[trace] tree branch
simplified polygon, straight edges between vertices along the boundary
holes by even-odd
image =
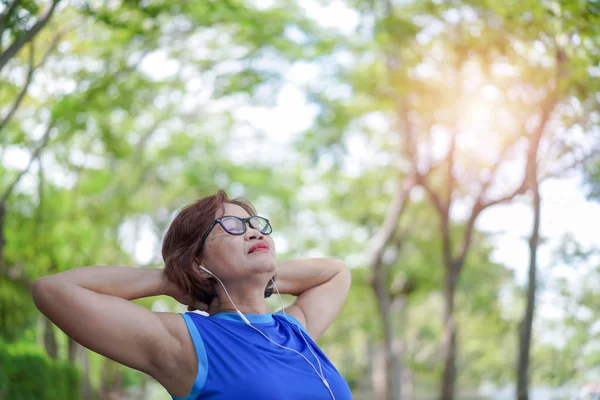
[[[2,38],[5,29],[8,21],[17,4],[19,3],[19,0],[14,0],[10,5],[9,4],[1,15],[0,13],[0,39]],[[2,49],[2,44],[0,40],[0,50]]]
[[[504,146],[498,159],[492,168],[493,175],[488,182],[484,183],[473,207],[464,234],[462,247],[458,255],[453,264],[459,274],[463,265],[470,246],[475,222],[480,213],[487,208],[513,200],[517,196],[523,194],[534,185],[537,185],[537,157],[541,140],[551,115],[558,102],[558,97],[557,90],[555,89],[550,91],[541,107],[540,123],[529,141],[529,146],[527,156],[524,176],[519,186],[513,192],[499,198],[484,203],[483,198],[505,156],[508,152],[509,148],[518,140],[518,136]],[[564,53],[558,48],[556,54],[556,78],[558,82],[563,78],[563,72],[565,58]],[[522,132],[526,132],[525,127]]]
[[[413,129],[411,124],[408,118],[409,110],[405,99],[402,99],[397,96],[393,96],[397,107],[397,123],[400,129],[401,125],[406,143],[405,147],[405,153],[411,164],[414,175],[414,184],[421,186],[428,194],[441,216],[444,214],[445,206],[440,197],[430,186],[427,181],[427,177],[432,170],[430,169],[423,173],[420,172],[418,162],[416,145],[414,140]]]
[[[490,179],[482,184],[476,202],[481,203],[487,192],[487,191],[496,178],[497,172],[499,168],[506,159],[512,146],[518,142],[522,135],[515,135],[512,139],[506,142],[501,150],[499,155],[495,162],[490,169]]]
[[[0,198],[0,207],[4,207],[6,201],[12,192],[14,188],[20,180],[29,170],[34,161],[39,155],[42,150],[48,142],[51,130],[54,126],[54,121],[51,121],[48,126],[44,134],[40,140],[40,144],[38,146],[32,154],[29,162],[25,169],[22,170],[4,192]]]
[[[452,199],[452,195],[454,191],[456,184],[456,180],[453,174],[453,170],[455,157],[456,143],[456,134],[451,134],[451,139],[447,157],[446,158],[447,167],[446,176],[446,198],[444,206],[446,214],[449,210]]]
[[[508,202],[512,200],[516,197],[525,193],[528,187],[527,171],[519,187],[512,192],[506,195],[487,202],[483,204],[483,197],[492,180],[492,179],[484,184],[473,207],[465,228],[461,250],[453,263],[455,267],[459,272],[463,265],[470,246],[475,222],[477,218],[484,209],[500,204]],[[499,164],[496,164],[494,170],[497,170]]]
[[[587,153],[582,156],[577,158],[571,162],[560,166],[555,169],[548,170],[540,179],[544,180],[550,178],[557,177],[569,172],[576,168],[580,167],[585,166],[588,162],[600,159],[600,149],[596,148]]]
[[[454,262],[455,267],[460,271],[463,265],[470,246],[475,222],[480,213],[484,210],[493,206],[511,201],[516,197],[527,192],[531,185],[532,179],[537,179],[534,175],[537,168],[537,156],[540,142],[552,112],[557,102],[553,92],[542,106],[541,120],[536,130],[530,139],[524,175],[520,185],[512,192],[506,195],[484,203],[483,198],[492,179],[483,185],[479,195],[474,205],[467,223],[463,239],[461,250]],[[493,168],[495,174],[504,157],[512,143],[509,141],[502,151],[501,156],[496,162]]]
[[[28,72],[26,76],[26,81],[14,102],[6,115],[0,123],[0,133],[3,127],[11,120],[14,114],[18,108],[26,93],[30,84],[31,84],[35,69],[34,62],[34,46],[32,42],[30,46],[28,65]]]
[[[408,196],[415,184],[413,178],[407,178],[402,185],[399,185],[395,194],[389,206],[381,228],[373,238],[371,244],[371,259],[370,264],[372,271],[378,271],[381,266],[382,257],[384,249],[391,239],[398,222],[398,220],[406,207]]]
[[[15,101],[13,103],[9,111],[0,123],[0,132],[5,125],[10,121],[17,110],[26,94],[35,73],[41,66],[43,66],[51,54],[55,49],[59,41],[66,32],[66,30],[56,35],[45,52],[40,62],[36,65],[34,65],[34,45],[33,41],[30,45],[29,61],[28,72],[26,77],[26,81]]]
[[[404,132],[404,137],[406,144],[404,147],[406,156],[409,160],[414,174],[414,184],[423,187],[431,199],[439,213],[443,215],[446,208],[440,197],[430,186],[427,181],[427,178],[433,169],[429,168],[425,173],[420,172],[419,169],[416,144],[414,138],[413,128],[408,118],[409,112],[409,107],[407,104],[405,99],[393,94],[393,96],[397,109],[397,124],[400,131]]]
[[[423,188],[428,195],[430,199],[437,211],[440,219],[440,228],[442,236],[443,252],[444,264],[447,266],[451,266],[452,262],[452,242],[450,232],[449,207],[450,203],[443,202],[440,196],[431,186],[427,180],[428,175],[433,171],[429,169],[426,174],[422,174],[415,170],[415,183]],[[412,165],[416,170],[417,166]]]
[[[26,290],[30,290],[33,284],[32,280],[28,278],[24,272],[24,268],[21,264],[11,269],[7,268],[2,260],[0,260],[0,276],[4,276],[14,283]]]
[[[409,159],[416,174],[420,174],[417,155],[418,151],[414,136],[413,127],[409,119],[410,111],[405,99],[397,99],[396,102],[398,110],[398,117],[400,120],[397,124],[402,127],[406,144],[404,147],[407,158]]]
[[[57,5],[60,0],[51,0],[47,7],[33,27],[26,32],[18,39],[13,42],[0,56],[0,72],[10,59],[17,54],[22,47],[33,39],[46,24],[54,12]]]

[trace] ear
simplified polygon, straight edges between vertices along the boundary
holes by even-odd
[[[201,272],[203,276],[203,277],[208,278],[206,279],[212,280],[214,279],[212,275],[206,271],[201,268],[200,267],[202,267],[202,265],[199,266],[200,273]]]
[[[212,275],[211,275],[200,267],[203,267],[202,260],[199,258],[195,258],[192,265],[193,265],[194,270],[197,270],[200,275],[201,273],[201,276],[207,279],[213,279]]]

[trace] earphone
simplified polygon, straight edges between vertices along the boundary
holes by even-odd
[[[200,264],[201,269],[215,278],[221,285],[234,308],[235,308],[236,312],[245,323],[247,325],[258,332],[270,342],[283,349],[291,351],[301,356],[313,369],[324,385],[328,390],[333,400],[335,400],[335,397],[327,380],[325,379],[321,364],[317,356],[312,349],[305,337],[300,327],[297,327],[301,336],[305,340],[306,345],[317,361],[319,368],[318,372],[316,368],[303,354],[295,350],[279,344],[274,341],[257,328],[253,326],[243,313],[235,305],[222,281],[213,273]],[[297,326],[290,321],[284,308],[280,293],[273,278],[271,280],[279,297],[283,313],[287,320],[292,326]]]

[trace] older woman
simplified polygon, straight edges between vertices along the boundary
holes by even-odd
[[[272,229],[268,219],[258,216],[250,203],[241,199],[228,199],[223,190],[185,207],[178,213],[163,239],[164,270],[103,266],[78,268],[35,280],[32,296],[38,309],[74,340],[93,351],[152,376],[176,399],[252,399],[344,400],[352,398],[346,382],[315,343],[332,323],[340,310],[350,287],[350,272],[340,261],[325,259],[309,259],[277,263],[274,243],[270,235]],[[189,311],[200,310],[208,312],[208,316],[196,312],[178,313],[152,312],[129,301],[154,295],[168,295],[187,305]],[[298,296],[293,304],[276,313],[270,313],[265,300],[273,290]]]

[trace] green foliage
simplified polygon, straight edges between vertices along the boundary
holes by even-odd
[[[586,179],[588,186],[588,195],[590,199],[600,200],[600,161],[593,161],[586,165]]]
[[[29,292],[26,288],[21,287],[4,277],[0,276],[0,339],[9,342],[22,338],[25,332],[33,326],[35,326],[36,317],[35,309],[32,302],[29,297]]]
[[[21,39],[25,34],[25,33],[37,19],[38,14],[40,13],[43,7],[42,2],[33,0],[23,0],[25,1],[20,1],[13,7],[8,7],[14,2],[8,1],[4,1],[1,3],[3,6],[3,11],[8,8],[6,15],[4,18],[4,24],[7,34],[6,40],[10,42]],[[0,50],[3,50],[0,46]]]
[[[600,353],[598,345],[600,338],[597,326],[600,315],[599,309],[600,297],[596,288],[600,284],[598,258],[599,252],[597,248],[586,248],[576,241],[572,235],[564,235],[555,251],[553,268],[545,279],[541,298],[551,298],[551,302],[560,318],[542,320],[538,326],[540,339],[533,347],[533,379],[539,382],[548,382],[556,387],[570,383],[586,384],[586,379],[598,379],[596,368]]]
[[[53,400],[57,399],[74,400],[79,399],[79,372],[77,368],[62,362],[56,362],[49,359],[40,348],[30,343],[20,342],[8,344],[0,340],[0,399],[29,400],[37,399],[44,400]]]
[[[73,2],[58,8],[48,25],[7,64],[0,87],[0,117],[12,107],[26,77],[30,44],[37,62],[60,30],[63,34],[47,62],[40,66],[14,117],[0,132],[0,158],[37,149],[40,132],[53,125],[47,145],[8,198],[4,230],[6,242],[0,264],[12,274],[0,277],[0,338],[8,343],[20,339],[34,340],[37,313],[26,288],[34,278],[88,264],[135,264],[134,247],[142,233],[155,239],[145,264],[160,265],[160,240],[176,209],[219,188],[250,198],[271,219],[286,247],[281,258],[323,255],[344,259],[352,268],[353,286],[342,312],[320,343],[357,393],[369,393],[370,349],[384,338],[368,263],[368,243],[381,227],[396,185],[407,177],[406,121],[410,122],[424,157],[423,167],[438,166],[429,176],[433,187],[442,191],[449,177],[442,172],[444,155],[434,154],[432,145],[452,134],[469,142],[462,126],[481,113],[482,91],[460,93],[461,74],[481,79],[497,96],[478,138],[479,147],[465,146],[457,151],[454,200],[468,204],[479,189],[476,178],[489,172],[502,144],[527,134],[519,123],[536,120],[550,92],[556,97],[544,165],[588,151],[588,144],[571,140],[571,127],[597,133],[599,81],[590,78],[590,67],[597,68],[599,39],[598,2],[565,0],[504,2],[482,0],[394,2],[354,0],[344,2],[360,16],[356,32],[347,35],[325,28],[305,16],[299,1],[275,1],[272,7],[258,7],[242,0]],[[423,194],[415,192],[385,251],[383,266],[390,294],[407,281],[413,286],[403,297],[403,310],[396,301],[389,316],[403,348],[402,363],[414,372],[417,387],[433,386],[441,370],[442,241],[436,212]],[[456,304],[459,327],[459,386],[472,388],[485,381],[503,383],[512,380],[517,326],[513,313],[522,300],[510,271],[492,261],[490,238],[476,231],[457,289]],[[311,127],[294,138],[295,146],[284,163],[273,166],[269,146],[262,147],[251,161],[238,156],[250,142],[263,140],[256,128],[236,119],[236,110],[245,106],[274,106],[289,67],[315,62],[320,74],[300,89],[319,111]],[[565,331],[563,346],[544,343],[534,349],[533,368],[537,381],[560,385],[598,364],[594,338],[587,338],[589,320],[570,316],[573,308],[597,310],[598,299],[591,286],[580,292],[555,282],[571,310],[553,329]],[[0,383],[34,381],[44,385],[1,386],[0,394],[14,400],[44,388],[38,398],[75,398],[76,369],[49,361],[34,344],[0,345]],[[5,20],[1,51],[36,21],[47,2],[19,1]],[[139,385],[140,375],[109,364],[110,378],[102,378],[106,360],[91,354],[89,379],[96,390],[119,374],[126,385]],[[591,198],[600,198],[600,165],[595,157],[588,157],[585,172]],[[0,188],[7,189],[21,170],[8,162],[0,164]],[[452,219],[451,240],[459,244],[464,234],[464,220]],[[401,115],[397,100],[406,100],[409,115]],[[472,106],[461,115],[458,104]],[[153,299],[138,302],[151,309]],[[564,261],[573,265],[579,255]],[[59,334],[59,348],[67,341]],[[593,282],[591,273],[581,280]]]

